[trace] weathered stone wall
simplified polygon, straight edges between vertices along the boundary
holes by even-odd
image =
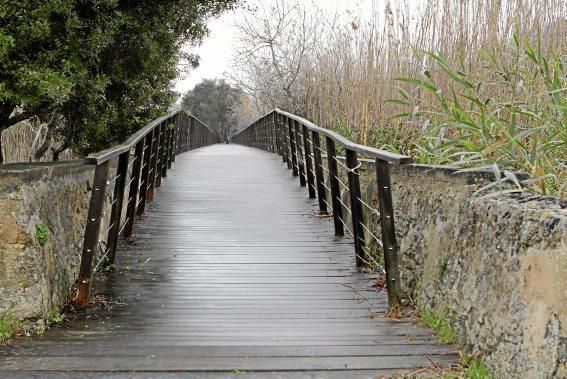
[[[402,281],[404,292],[416,300],[420,308],[444,315],[453,321],[462,344],[469,353],[482,355],[489,366],[499,377],[529,377],[534,378],[567,377],[567,201],[530,194],[503,194],[496,196],[472,196],[475,191],[489,183],[494,174],[487,173],[459,173],[449,168],[413,165],[394,168],[392,175],[393,192]],[[366,162],[362,173],[365,201],[376,205],[373,164]]]
[[[0,138],[1,142],[0,147],[2,149],[3,163],[9,163],[28,162],[33,150],[32,147],[37,131],[40,126],[37,122],[27,120],[14,125],[0,133]],[[73,152],[69,149],[65,149],[59,156],[59,161],[69,160],[73,159]],[[39,161],[52,161],[52,153],[50,148],[46,153]],[[53,141],[50,147],[58,146],[60,141]]]
[[[43,316],[51,310],[57,310],[64,304],[77,275],[83,236],[93,175],[93,166],[84,166],[79,160],[53,164],[45,163],[18,165],[4,165],[0,167],[0,313],[10,308],[14,316],[19,318]],[[49,237],[44,246],[40,246],[36,233],[36,227],[41,222],[49,228]]]

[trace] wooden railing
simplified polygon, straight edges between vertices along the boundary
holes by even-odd
[[[345,229],[353,236],[356,265],[361,266],[371,258],[365,246],[365,233],[370,234],[383,248],[384,262],[389,303],[391,308],[400,307],[401,300],[400,278],[398,264],[393,205],[391,190],[390,165],[403,165],[411,162],[409,157],[357,144],[330,130],[322,128],[305,119],[278,109],[274,109],[234,136],[232,142],[264,150],[280,155],[294,176],[298,176],[301,186],[308,186],[309,198],[318,198],[319,212],[327,215],[329,208],[333,215],[335,234],[343,237]],[[374,208],[362,199],[360,181],[360,166],[359,155],[374,159],[375,167],[375,176],[378,192],[379,209]],[[365,224],[363,208],[379,216],[381,237],[374,235],[373,231]],[[352,232],[348,227],[342,210],[349,212],[352,220]],[[345,204],[341,198],[341,186],[349,195],[350,205]],[[340,179],[339,166],[346,171],[348,185]],[[337,149],[344,150],[344,160],[337,153]],[[325,156],[328,165],[322,164]],[[330,204],[326,194],[330,194]],[[328,179],[328,186],[325,181],[325,175]],[[324,136],[324,145],[320,142]]]
[[[145,213],[146,202],[153,199],[155,188],[160,186],[162,178],[166,176],[176,155],[193,149],[217,143],[219,137],[195,117],[189,115],[182,111],[178,111],[155,120],[142,128],[122,144],[89,156],[84,159],[85,164],[96,166],[94,176],[86,226],[78,281],[77,306],[83,307],[88,303],[93,277],[93,272],[102,265],[114,265],[118,240],[120,233],[126,238],[132,235],[135,216]],[[109,211],[110,217],[107,228],[101,231],[101,224]],[[110,200],[107,199],[107,186],[113,186]]]

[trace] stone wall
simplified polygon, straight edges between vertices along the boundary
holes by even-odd
[[[420,308],[449,318],[454,324],[462,344],[468,353],[481,356],[498,377],[567,377],[567,201],[530,194],[502,194],[495,196],[473,196],[474,192],[489,183],[494,175],[490,173],[459,173],[449,168],[413,165],[394,168],[392,175],[393,192],[403,291],[415,300]],[[365,201],[376,204],[373,164],[366,162],[362,173]]]
[[[16,318],[41,317],[51,310],[58,310],[66,301],[77,275],[83,236],[94,169],[92,166],[84,166],[81,161],[69,161],[60,163],[12,164],[0,166],[0,313],[9,308]],[[42,247],[36,232],[37,226],[43,224],[49,229],[49,237]]]
[[[28,120],[14,125],[0,133],[0,149],[2,149],[3,163],[9,163],[28,162],[29,158],[32,153],[32,146],[39,127],[38,123]],[[52,161],[52,154],[51,149],[59,145],[60,141],[54,140],[46,153],[39,161]],[[59,161],[69,160],[73,159],[73,152],[69,149],[65,149],[59,156]]]

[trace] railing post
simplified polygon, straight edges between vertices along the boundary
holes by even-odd
[[[134,162],[132,165],[131,184],[130,182],[129,192],[126,215],[126,224],[122,235],[127,238],[132,235],[135,214],[138,195],[139,186],[141,187],[140,181],[142,162],[143,153],[145,141],[143,138],[135,145]]]
[[[401,305],[401,287],[397,253],[398,249],[395,232],[395,227],[393,205],[391,190],[390,168],[388,162],[377,158],[375,161],[380,213],[384,259],[386,275],[386,281],[389,305],[391,309],[398,309]]]
[[[326,195],[326,191],[324,183],[324,173],[322,165],[322,160],[320,142],[320,136],[318,132],[312,130],[311,134],[313,146],[313,150],[315,167],[315,174],[317,186],[318,202],[319,206],[319,210],[321,214],[327,214]]]
[[[282,156],[281,147],[281,143],[280,139],[279,130],[277,126],[276,117],[276,113],[274,110],[271,115],[271,121],[274,138],[275,147],[275,151],[278,155]]]
[[[136,213],[138,215],[142,215],[145,211],[146,200],[148,195],[148,191],[150,178],[150,170],[152,158],[151,158],[153,147],[153,129],[145,136],[143,159],[142,172],[140,182],[140,191],[139,198],[140,198]]]
[[[117,171],[114,183],[114,187],[110,222],[110,226],[107,237],[107,247],[108,251],[107,254],[108,264],[114,264],[117,245],[120,229],[121,218],[126,180],[130,151],[127,151],[119,155]]]
[[[151,160],[148,184],[148,188],[147,193],[146,200],[153,200],[154,196],[155,181],[156,177],[156,172],[158,160],[159,142],[160,131],[161,125],[157,125],[153,130],[152,137],[153,137],[152,141]]]
[[[157,153],[158,154],[157,159],[155,175],[155,187],[160,187],[165,156],[165,143],[166,137],[167,121],[164,121],[160,127],[159,137],[159,141]]]
[[[283,115],[279,115],[278,120],[280,122],[278,122],[283,143],[284,155],[283,161],[286,162],[288,170],[292,168],[292,166],[290,152],[291,148],[290,146],[288,133],[286,133],[286,129],[287,129],[284,121],[284,117]]]
[[[174,163],[176,159],[176,155],[178,154],[178,142],[180,125],[182,121],[183,117],[183,112],[179,112],[176,118],[172,135],[172,140],[171,147],[172,151],[171,156],[171,162]]]
[[[171,169],[172,165],[172,163],[174,160],[174,141],[175,131],[177,123],[177,116],[178,118],[177,114],[175,117],[175,121],[170,128],[169,136],[168,141],[168,154],[167,165],[167,169]]]
[[[192,150],[194,147],[195,142],[194,133],[194,125],[195,121],[192,117],[189,119],[189,123],[187,137],[187,147],[186,151]]]
[[[306,180],[304,160],[304,154],[301,153],[302,149],[302,145],[301,141],[299,123],[294,120],[294,132],[296,141],[297,159],[299,172],[300,186],[306,186]]]
[[[291,153],[292,163],[291,161],[293,176],[298,176],[298,169],[297,162],[296,149],[293,128],[293,121],[291,118],[287,118],[287,122],[289,134],[290,151]]]
[[[311,151],[311,145],[309,142],[309,130],[306,125],[303,125],[303,139],[304,145],[305,165],[305,169],[307,177],[308,190],[309,194],[309,198],[315,198],[316,196],[314,178],[313,164],[312,160]]]
[[[162,178],[167,176],[167,171],[169,163],[169,150],[170,134],[171,128],[169,123],[167,123],[165,127],[164,133],[163,154],[163,161],[161,167],[161,174]]]
[[[359,174],[359,164],[356,152],[346,148],[346,165],[348,168],[348,175],[349,189],[351,204],[353,234],[357,266],[362,266],[366,259],[364,247],[364,241],[365,241],[363,225],[364,220],[363,215],[361,199],[361,194]]]
[[[76,301],[77,307],[82,308],[87,305],[89,298],[93,272],[93,264],[95,252],[98,243],[101,221],[104,205],[105,194],[109,167],[109,160],[95,167],[93,186],[89,204],[88,216],[84,234],[83,247],[78,280],[78,291]]]
[[[335,143],[332,138],[326,137],[327,154],[329,175],[329,180],[331,192],[331,196],[333,211],[333,216],[335,231],[335,235],[340,236],[344,236],[344,228],[342,222],[342,207],[340,199],[340,192],[336,154]]]

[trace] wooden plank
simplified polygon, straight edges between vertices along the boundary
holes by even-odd
[[[115,298],[123,304],[92,319],[65,323],[49,330],[41,337],[16,340],[0,347],[0,375],[39,373],[39,377],[66,371],[79,375],[122,375],[121,371],[146,371],[160,377],[173,371],[186,371],[205,376],[208,370],[219,375],[233,370],[254,371],[260,374],[318,372],[327,377],[333,372],[350,377],[360,372],[369,377],[402,369],[429,366],[426,354],[441,364],[458,361],[452,347],[438,344],[428,329],[418,327],[409,319],[394,322],[381,316],[387,311],[387,296],[371,287],[373,276],[356,270],[351,237],[335,237],[332,219],[311,216],[318,211],[318,202],[307,199],[307,189],[299,186],[278,156],[253,149],[230,145],[217,145],[176,156],[175,167],[146,209],[146,216],[134,224],[131,244],[118,244],[117,271],[105,274],[96,280],[97,290]]]

